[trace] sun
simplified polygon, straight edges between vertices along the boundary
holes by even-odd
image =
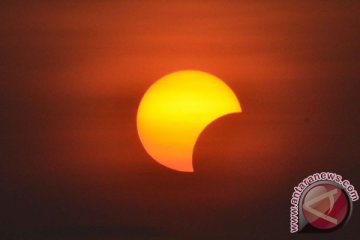
[[[197,139],[206,126],[218,118],[227,114],[241,112],[240,104],[234,92],[221,80],[213,75],[205,72],[192,70],[185,70],[171,73],[161,78],[157,81],[147,90],[142,99],[138,108],[137,117],[137,128],[140,140],[145,149],[150,156],[159,163],[171,169],[184,172],[193,172],[192,156],[194,147]]]

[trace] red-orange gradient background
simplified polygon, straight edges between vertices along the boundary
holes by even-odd
[[[1,108],[0,129],[0,204],[1,220],[0,235],[10,239],[288,239],[354,239],[360,222],[359,205],[355,204],[353,217],[346,227],[329,235],[289,235],[289,202],[294,186],[306,176],[318,171],[338,172],[360,189],[359,161],[360,153],[359,101],[360,5],[357,1],[113,1],[40,1],[0,1],[0,104]],[[137,107],[142,95],[151,84],[165,74],[181,69],[195,69],[209,72],[223,79],[236,92],[244,113],[226,116],[212,123],[199,138],[194,154],[196,174],[183,174],[169,170],[152,161],[139,143],[135,123]]]

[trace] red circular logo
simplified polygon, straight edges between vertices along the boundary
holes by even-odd
[[[346,219],[349,214],[350,207],[348,197],[343,190],[331,184],[322,183],[314,186],[307,192],[303,199],[302,204],[302,208],[303,214],[308,223],[315,228],[325,230],[329,230],[341,225]]]

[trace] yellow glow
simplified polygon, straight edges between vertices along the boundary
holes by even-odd
[[[230,113],[241,112],[241,108],[238,100],[232,90],[223,82],[219,78],[204,72],[186,70],[172,73],[163,77],[153,84],[147,91],[143,97],[139,106],[137,116],[137,127],[139,136],[142,143],[147,152],[159,163],[169,168],[180,171],[189,172],[193,172],[192,156],[194,146],[198,137],[208,124],[220,117]]]

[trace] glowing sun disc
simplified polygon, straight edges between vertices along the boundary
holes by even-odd
[[[227,114],[241,112],[240,104],[236,96],[230,88],[222,81],[218,78],[210,74],[200,71],[186,70],[172,73],[165,76],[158,80],[147,90],[142,99],[138,108],[137,117],[137,128],[140,139],[145,149],[150,156],[159,163],[174,170],[186,172],[193,172],[192,156],[194,147],[197,139],[206,126],[218,118]]]

